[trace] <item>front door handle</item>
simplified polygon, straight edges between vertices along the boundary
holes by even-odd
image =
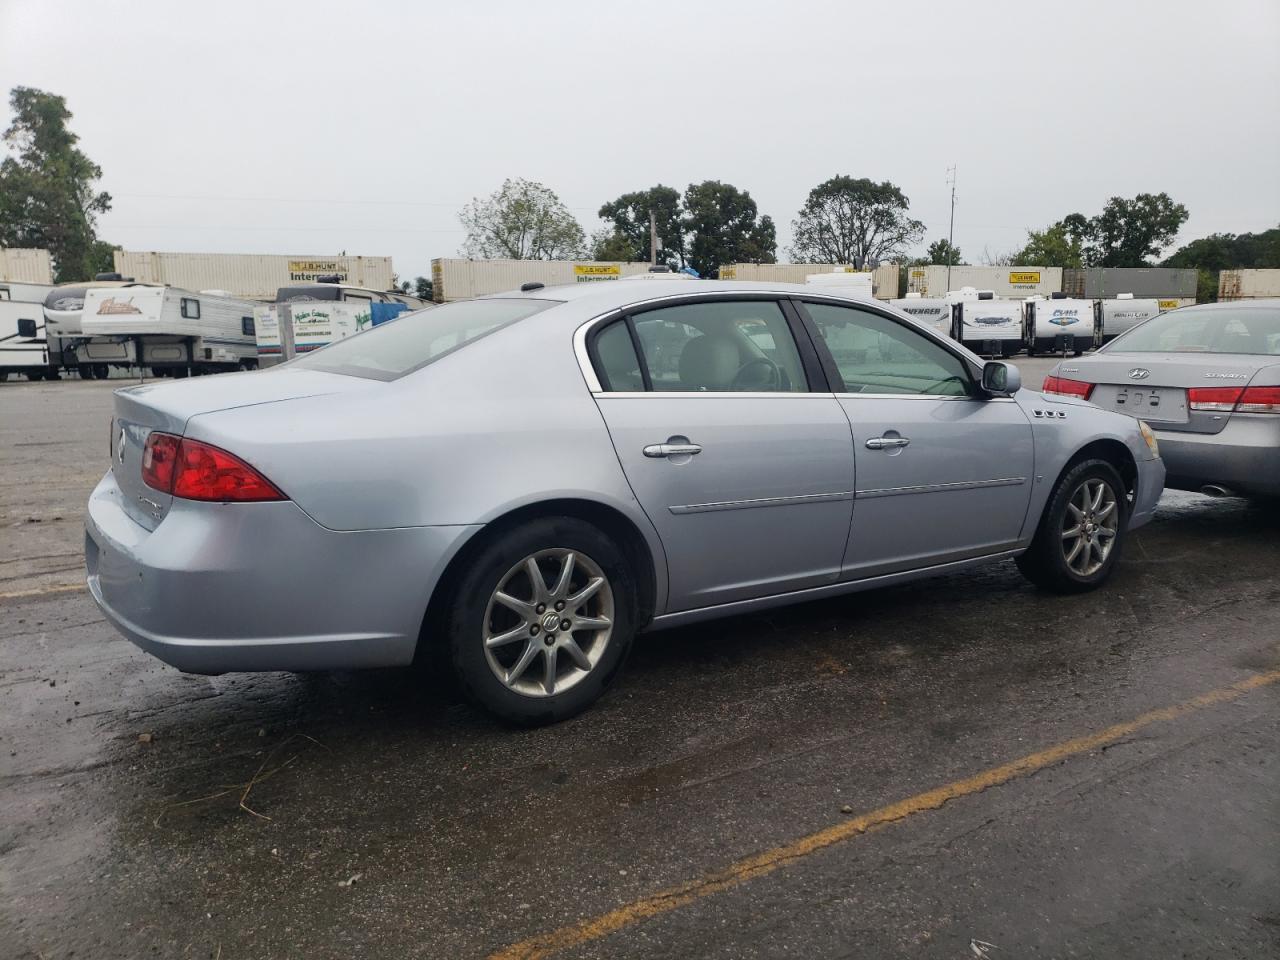
[[[694,455],[702,452],[702,446],[696,443],[688,442],[667,442],[645,446],[642,451],[645,457],[654,458],[661,458],[686,455]]]
[[[869,439],[864,443],[867,449],[875,450],[906,447],[910,442],[909,438],[901,437],[879,437]]]

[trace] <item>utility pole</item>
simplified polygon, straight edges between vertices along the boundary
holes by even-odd
[[[654,209],[649,209],[649,215],[650,237],[650,265],[653,266],[657,264],[657,253],[658,245],[656,227],[656,217]]]
[[[946,288],[947,292],[951,292],[951,268],[954,255],[954,226],[956,166],[952,165],[948,170],[949,177],[948,182],[951,188],[950,205],[950,221],[948,237],[947,266],[947,279]]]

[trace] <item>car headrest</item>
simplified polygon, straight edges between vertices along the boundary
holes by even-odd
[[[731,337],[721,334],[706,334],[689,340],[682,350],[679,360],[679,374],[682,385],[691,390],[723,390],[731,385],[740,367],[738,346]]]

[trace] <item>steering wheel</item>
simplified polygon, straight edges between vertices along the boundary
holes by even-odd
[[[736,389],[742,389],[749,386],[754,386],[764,390],[777,390],[781,382],[781,372],[777,364],[768,358],[763,356],[750,359],[740,367],[733,379],[732,386]],[[751,384],[744,382],[744,376],[746,372],[757,366],[765,366],[767,373],[767,378],[762,384]]]

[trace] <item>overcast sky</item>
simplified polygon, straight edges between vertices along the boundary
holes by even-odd
[[[100,221],[100,236],[129,249],[258,253],[392,255],[402,279],[428,272],[431,257],[456,256],[464,236],[456,219],[460,205],[520,175],[556,190],[590,235],[599,205],[629,190],[717,179],[745,188],[778,224],[780,258],[790,240],[790,223],[812,186],[836,174],[891,180],[903,189],[931,239],[947,235],[947,166],[958,166],[955,239],[969,261],[1020,246],[1028,227],[1041,227],[1071,212],[1096,213],[1110,196],[1166,191],[1192,212],[1181,238],[1266,229],[1280,223],[1280,2],[1276,0],[1015,3],[691,2],[680,5],[477,1],[456,4],[409,2],[106,2],[99,0],[0,0],[0,87],[34,86],[66,97],[83,150],[100,165],[115,207]]]

